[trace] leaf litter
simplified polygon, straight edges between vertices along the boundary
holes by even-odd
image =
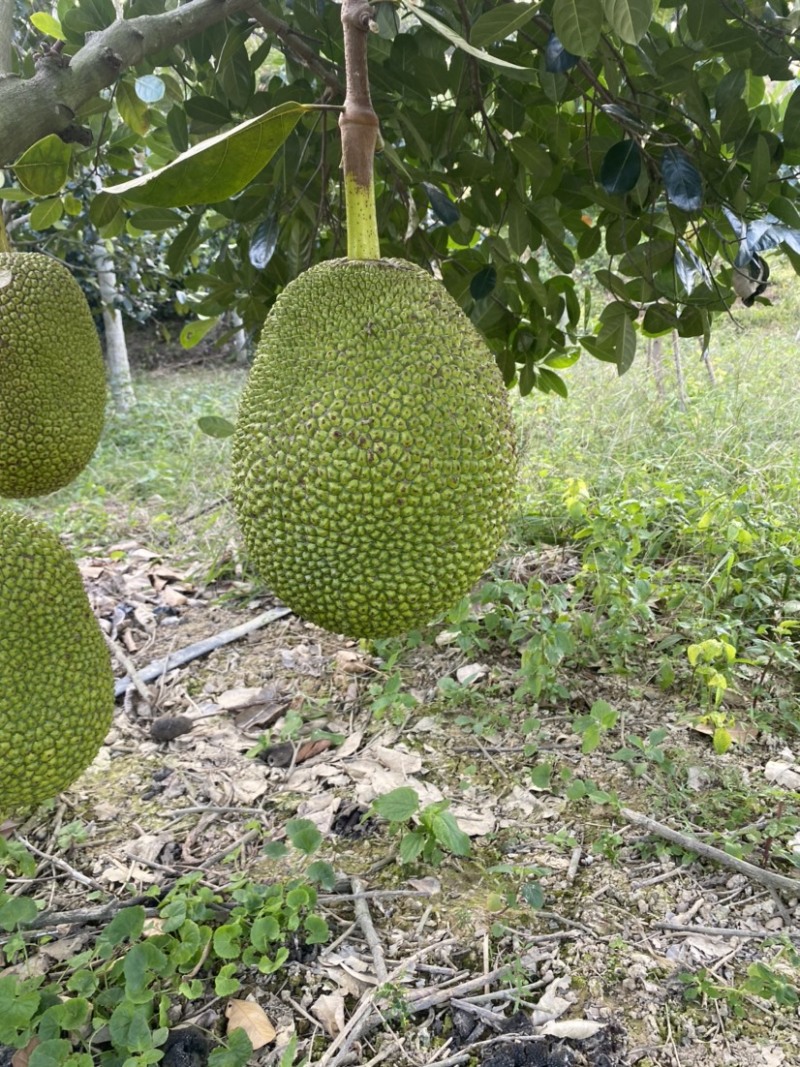
[[[38,812],[16,831],[39,850],[37,880],[25,890],[46,903],[43,921],[60,919],[61,944],[86,944],[94,924],[151,887],[165,887],[192,870],[214,885],[227,885],[233,873],[268,882],[303,870],[296,856],[270,861],[263,845],[285,839],[286,820],[306,817],[325,837],[320,854],[335,866],[337,885],[319,897],[335,936],[314,955],[290,959],[276,974],[258,977],[249,995],[174,1005],[171,1037],[197,1027],[211,1037],[198,1061],[233,1027],[245,1029],[254,1048],[253,1063],[275,1064],[294,1036],[316,1067],[377,1063],[486,1067],[655,1064],[700,1067],[717,1063],[775,1067],[800,1062],[798,1016],[751,992],[744,1019],[724,997],[688,1005],[682,994],[688,979],[709,974],[723,987],[740,986],[749,965],[763,961],[797,982],[780,946],[798,937],[798,900],[660,842],[615,815],[598,794],[615,790],[627,805],[647,807],[647,783],[598,749],[586,754],[564,708],[539,708],[536,743],[527,748],[519,709],[512,704],[514,661],[469,658],[443,627],[432,643],[407,651],[402,660],[403,691],[414,696],[398,715],[374,716],[372,684],[386,678],[386,664],[354,642],[340,640],[288,615],[157,678],[145,686],[146,702],[129,689],[97,761],[51,811]],[[244,582],[203,586],[198,569],[184,569],[132,540],[82,564],[82,574],[104,629],[131,659],[136,670],[276,606],[261,595],[243,608],[221,598],[248,595]],[[699,794],[732,766],[748,777],[795,790],[800,774],[796,753],[760,751],[749,737],[710,767],[708,740],[689,731],[659,691],[633,695],[620,678],[589,671],[572,682],[578,706],[601,699],[613,704],[640,735],[665,726],[693,756],[692,789]],[[439,867],[400,864],[385,822],[366,816],[373,799],[401,786],[416,790],[422,807],[445,800],[472,844],[470,856],[445,858]],[[528,773],[542,759],[594,784],[598,792],[575,803],[553,782]],[[548,548],[540,566],[567,581],[575,560]],[[53,943],[31,957],[44,975],[64,956]],[[103,887],[103,902],[87,910],[83,877]],[[168,719],[188,721],[188,731],[153,735],[153,725]],[[443,703],[438,681],[454,677],[463,697]],[[520,574],[530,574],[537,561],[530,552],[515,563]],[[84,832],[59,844],[59,831],[77,822]],[[256,759],[272,749],[289,758]]]

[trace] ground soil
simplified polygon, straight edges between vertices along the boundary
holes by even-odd
[[[92,766],[54,806],[40,811],[16,829],[42,859],[35,879],[16,888],[43,901],[53,920],[53,937],[84,944],[97,929],[80,911],[125,901],[195,870],[212,886],[226,886],[238,873],[266,881],[303,871],[308,860],[293,851],[281,862],[264,856],[264,843],[284,840],[287,819],[309,818],[324,835],[319,857],[333,864],[341,883],[321,900],[335,942],[315,954],[297,953],[278,974],[250,976],[249,998],[263,1007],[278,1037],[255,1054],[253,1063],[274,1063],[292,1032],[314,1064],[479,1064],[485,1067],[550,1064],[780,1067],[800,1063],[800,1023],[796,1010],[756,996],[686,998],[687,980],[701,973],[722,988],[740,986],[757,960],[796,981],[779,938],[799,938],[798,894],[779,894],[734,871],[676,849],[628,823],[611,804],[567,798],[561,783],[568,775],[616,792],[626,806],[647,813],[657,797],[662,818],[670,805],[657,778],[609,757],[631,731],[642,737],[661,726],[682,753],[698,799],[733,771],[760,783],[775,746],[769,738],[754,738],[719,758],[659,689],[595,669],[570,679],[570,706],[534,708],[514,701],[518,660],[510,653],[464,654],[447,632],[403,654],[395,667],[414,703],[374,712],[387,678],[387,664],[363,645],[328,634],[288,614],[144,686],[121,695],[108,740]],[[132,540],[82,563],[92,603],[115,646],[136,669],[270,610],[277,603],[238,575],[204,585],[200,570]],[[470,856],[403,865],[386,821],[362,818],[373,799],[403,784],[415,788],[423,805],[445,798],[472,844]],[[585,756],[572,722],[601,697],[622,713],[608,744]],[[220,1036],[226,1026],[224,997],[175,1004],[173,1024]],[[548,548],[524,565],[557,574],[556,550]],[[552,782],[534,786],[530,770],[545,759],[554,765]],[[378,1012],[367,1009],[388,975],[394,994]],[[467,678],[456,696],[445,697],[439,682]],[[353,891],[368,891],[365,913],[354,910]],[[33,967],[50,967],[45,946]],[[175,1061],[203,1062],[194,1049]]]

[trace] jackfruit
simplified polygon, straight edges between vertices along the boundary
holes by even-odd
[[[101,347],[88,304],[77,282],[63,265],[41,253],[0,253],[0,496],[21,498],[49,493],[69,483],[85,468],[96,448],[103,425],[106,394],[105,376]]]
[[[37,804],[67,788],[93,760],[110,726],[114,703],[114,682],[109,652],[87,598],[77,566],[54,532],[9,510],[0,510],[0,816]]]
[[[441,284],[420,268],[400,260],[347,260],[327,261],[306,271],[284,289],[267,318],[241,402],[233,441],[232,498],[248,552],[271,589],[299,615],[331,631],[354,637],[386,637],[423,625],[465,595],[492,560],[506,531],[516,480],[515,435],[505,386],[484,340]]]

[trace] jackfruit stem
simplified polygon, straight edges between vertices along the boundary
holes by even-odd
[[[3,215],[2,205],[0,205],[0,253],[9,253],[13,251],[12,245],[7,233],[5,226]]]
[[[368,78],[367,45],[368,33],[377,29],[372,8],[365,0],[342,0],[341,18],[343,29],[346,77],[346,91],[344,109],[339,119],[341,135],[347,229],[347,257],[353,259],[380,259],[380,253],[374,187],[374,161],[379,122],[371,101]]]

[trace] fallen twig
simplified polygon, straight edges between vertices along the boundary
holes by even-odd
[[[153,662],[138,672],[138,676],[141,682],[146,683],[154,680],[174,669],[241,638],[258,629],[291,614],[291,609],[283,607],[271,609],[240,625],[226,630],[218,634],[187,646],[159,660]],[[115,698],[122,696],[133,683],[129,676],[115,682]]]
[[[388,973],[383,950],[372,920],[367,901],[364,895],[364,883],[357,878],[353,876],[352,883],[355,914],[371,952],[377,981],[381,986],[388,981]]]
[[[736,928],[696,926],[676,924],[667,922],[653,923],[653,928],[683,935],[695,935],[728,938],[751,938],[761,940],[771,938],[789,937],[795,940],[800,940],[800,931],[782,930],[772,931],[765,929],[748,930]]]
[[[17,840],[21,842],[26,849],[41,859],[48,862],[65,873],[76,882],[89,888],[102,892],[106,892],[106,888],[93,879],[79,871],[60,858],[43,852],[22,836],[17,834]]]
[[[659,822],[631,809],[622,808],[619,813],[629,822],[699,855],[717,862],[766,886],[792,893],[796,896],[800,896],[800,879],[794,879],[761,868],[746,861],[735,858],[722,850],[701,841],[692,835],[679,832]]]

